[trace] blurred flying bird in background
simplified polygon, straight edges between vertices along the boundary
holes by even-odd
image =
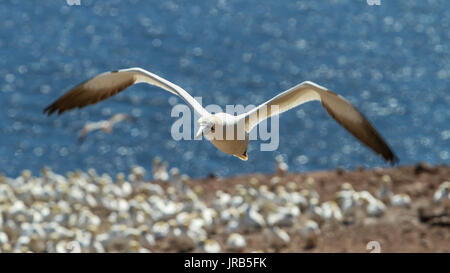
[[[108,120],[103,120],[95,122],[91,122],[87,123],[79,133],[78,138],[78,143],[82,143],[90,132],[98,130],[102,130],[105,133],[111,133],[114,125],[125,120],[135,122],[136,118],[128,114],[123,113],[119,113],[114,115]]]

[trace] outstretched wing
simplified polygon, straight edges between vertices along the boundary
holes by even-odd
[[[130,68],[111,72],[102,73],[78,85],[59,98],[49,106],[44,109],[44,113],[51,115],[56,111],[60,114],[68,110],[75,108],[81,108],[98,102],[106,99],[124,90],[130,86],[139,83],[147,83],[151,85],[157,86],[183,98],[200,116],[210,115],[190,94],[180,87],[150,72],[140,68]]]
[[[136,118],[128,114],[123,113],[119,113],[114,115],[109,119],[109,122],[110,126],[114,126],[115,124],[125,120],[134,122],[135,120],[136,122]]]
[[[100,122],[95,122],[89,123],[84,126],[82,130],[80,130],[78,137],[78,143],[81,144],[85,139],[88,134],[92,131],[99,130],[100,128],[101,130],[104,125],[105,121],[98,121]]]
[[[387,162],[396,163],[398,159],[381,136],[369,121],[352,105],[342,97],[327,89],[321,86],[311,82],[304,82],[286,91],[281,93],[265,103],[242,115],[241,118],[245,118],[246,132],[250,132],[252,128],[262,121],[274,115],[280,114],[304,103],[315,100],[321,101],[322,105],[331,116],[341,125],[346,129],[355,137],[374,151],[382,156]]]

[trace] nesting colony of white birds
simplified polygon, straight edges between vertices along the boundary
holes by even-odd
[[[264,235],[264,242],[271,251],[279,251],[290,244],[294,237],[304,250],[314,248],[324,233],[323,226],[337,228],[356,221],[380,217],[392,206],[410,209],[412,199],[404,193],[394,193],[391,189],[392,179],[385,174],[379,182],[378,192],[356,191],[349,182],[343,184],[332,200],[321,200],[320,192],[316,190],[314,178],[307,177],[304,189],[294,182],[279,185],[275,176],[270,187],[261,183],[255,178],[250,178],[248,183],[235,185],[226,190],[218,190],[212,194],[214,198],[206,199],[204,189],[174,168],[168,170],[168,164],[155,157],[151,173],[159,182],[146,181],[146,170],[142,167],[133,167],[128,176],[122,173],[113,178],[106,174],[100,175],[93,170],[70,172],[63,176],[53,172],[48,168],[43,168],[40,176],[36,177],[26,170],[17,178],[0,177],[0,252],[144,252],[167,251],[220,252],[264,251],[249,247],[249,236],[256,233]],[[434,203],[450,208],[450,182],[443,182],[434,195]],[[284,175],[287,171],[287,165],[282,158],[277,157],[277,175]]]

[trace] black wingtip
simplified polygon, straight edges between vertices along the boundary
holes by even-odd
[[[84,138],[78,138],[77,141],[77,143],[80,147],[84,142]]]
[[[390,164],[392,166],[396,166],[398,165],[400,160],[399,159],[395,154],[393,154],[388,158],[387,159],[387,160]]]
[[[58,116],[62,114],[62,113],[66,111],[62,109],[58,109],[58,108],[54,103],[44,108],[43,113],[44,114],[48,115],[46,116],[50,116],[53,115],[57,110],[57,114]]]
[[[50,105],[45,108],[44,107],[43,114],[46,114],[47,116],[51,116],[55,110],[54,106],[53,108],[54,105],[52,104]]]
[[[399,158],[395,156],[394,160],[392,161],[392,165],[395,166],[399,165],[400,159]]]

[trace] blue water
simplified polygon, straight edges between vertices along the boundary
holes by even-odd
[[[291,171],[307,171],[342,167],[346,168],[386,166],[382,159],[363,146],[331,119],[317,102],[309,103],[280,116],[281,141],[277,151],[261,153],[258,142],[251,144],[247,163],[222,153],[205,141],[173,141],[170,134],[170,127],[177,118],[170,117],[172,105],[183,101],[155,87],[137,85],[111,99],[87,108],[48,118],[42,114],[43,108],[74,85],[100,72],[136,66],[150,70],[181,86],[194,95],[203,97],[203,104],[246,104],[259,103],[304,80],[314,81],[346,97],[371,120],[400,158],[400,164],[412,164],[423,160],[433,164],[450,163],[450,0],[381,1],[381,6],[368,6],[364,0],[302,1],[219,0],[203,1],[153,1],[135,0],[95,1],[81,0],[81,6],[68,6],[64,0],[40,1],[2,0],[0,7],[0,172],[13,176],[17,175],[24,169],[31,169],[35,175],[44,164],[61,173],[76,169],[85,170],[93,166],[99,172],[114,174],[136,164],[149,168],[153,157],[158,156],[193,177],[203,177],[211,173],[222,176],[254,172],[268,173],[274,171],[274,157],[280,153],[287,159]],[[128,112],[138,117],[138,123],[119,123],[113,134],[93,133],[81,147],[76,141],[77,132],[86,122],[108,118],[116,112]]]

